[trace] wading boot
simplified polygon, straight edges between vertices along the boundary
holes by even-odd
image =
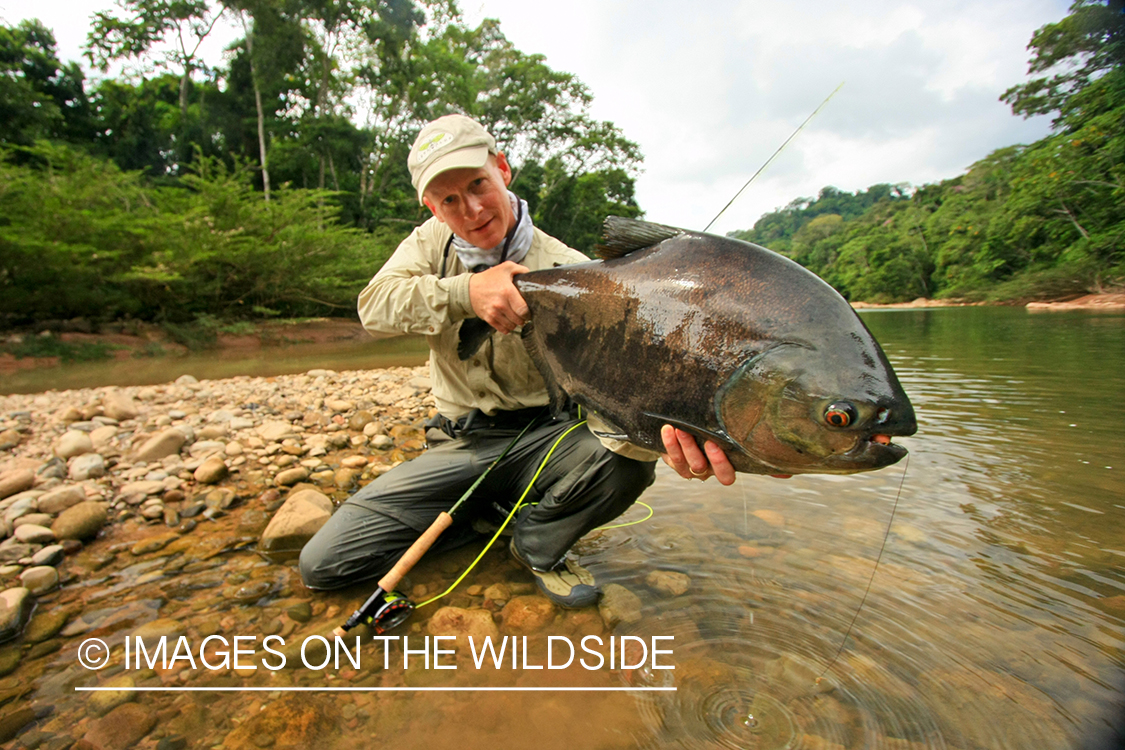
[[[509,547],[512,557],[534,574],[539,591],[557,605],[566,609],[579,609],[596,604],[600,595],[600,591],[592,574],[568,556],[549,571],[538,571],[530,566],[519,553],[514,538]]]

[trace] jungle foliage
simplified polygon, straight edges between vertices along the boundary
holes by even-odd
[[[853,194],[826,187],[816,199],[803,198],[760,218],[753,228],[731,234],[783,253],[813,270],[851,299],[890,303],[924,297],[1008,300],[1058,297],[1122,285],[1125,273],[1125,1],[1078,0],[1064,20],[1039,29],[1032,38],[1030,72],[1048,74],[1007,90],[1002,97],[1018,115],[1055,114],[1053,134],[1030,145],[1001,148],[974,164],[960,177],[921,187],[876,185]]]
[[[408,148],[424,122],[458,111],[476,117],[492,130],[517,173],[513,188],[529,201],[536,224],[574,247],[590,251],[606,214],[641,215],[632,191],[642,155],[614,124],[590,117],[591,94],[581,80],[513,47],[493,19],[470,28],[450,0],[119,0],[115,8],[95,14],[87,48],[88,62],[104,73],[126,63],[125,72],[88,84],[79,64],[60,62],[51,30],[34,21],[0,29],[0,327],[81,316],[101,320],[129,317],[175,324],[211,316],[225,319],[352,313],[357,293],[399,243],[430,212],[418,205],[405,164]],[[220,68],[208,68],[197,51],[222,16],[244,31]]]

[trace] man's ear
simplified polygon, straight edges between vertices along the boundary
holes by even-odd
[[[510,186],[513,176],[510,166],[503,152],[498,152],[495,157],[497,167],[502,175],[505,186]]]
[[[433,215],[438,218],[439,222],[445,222],[435,209],[434,206],[428,198],[423,197],[423,202]]]

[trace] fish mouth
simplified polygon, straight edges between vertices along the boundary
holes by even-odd
[[[868,464],[875,468],[891,465],[896,463],[908,454],[908,450],[903,446],[892,441],[892,436],[885,433],[875,433],[859,439],[851,450],[842,455],[848,460]]]

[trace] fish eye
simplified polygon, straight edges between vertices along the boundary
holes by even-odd
[[[838,428],[845,428],[852,424],[857,418],[857,412],[855,406],[848,402],[836,402],[829,405],[826,410],[824,416],[825,422],[830,426]]]

